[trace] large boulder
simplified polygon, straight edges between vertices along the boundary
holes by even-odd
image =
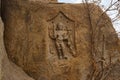
[[[101,73],[103,73],[110,72],[107,70],[111,69],[111,66],[119,62],[118,39],[117,34],[116,34],[111,22],[110,18],[97,6],[93,4],[73,4],[43,3],[36,1],[33,2],[25,0],[2,0],[2,18],[4,22],[5,26],[5,34],[4,38],[5,42],[5,47],[7,51],[9,59],[20,67],[30,76],[37,80],[90,80],[88,79],[95,80],[100,80],[104,79],[104,78],[103,74],[101,77]],[[103,70],[105,72],[100,72]]]

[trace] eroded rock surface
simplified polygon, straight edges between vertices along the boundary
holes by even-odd
[[[93,4],[88,5],[91,11],[89,11],[88,7],[84,4],[64,4],[40,3],[35,1],[35,2],[13,0],[9,1],[10,0],[3,0],[2,3],[2,14],[3,20],[5,24],[5,46],[10,60],[22,68],[28,75],[32,77],[36,80],[92,80],[109,80],[110,78],[117,79],[119,76],[119,72],[117,73],[117,77],[111,76],[111,72],[115,73],[118,69],[119,65],[119,59],[120,57],[118,47],[118,38],[116,33],[109,18],[106,14],[100,15],[103,13],[101,9]],[[100,21],[96,21],[100,19]]]
[[[1,18],[0,19],[0,80],[35,80],[29,77],[28,77],[27,73],[26,75],[25,73],[22,69],[17,66],[12,62],[8,60],[5,48],[4,46],[3,35],[4,28]]]

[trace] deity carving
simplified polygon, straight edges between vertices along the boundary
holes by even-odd
[[[74,38],[73,40],[74,36],[74,31],[73,26],[70,25],[69,27],[68,22],[69,22],[65,17],[64,19],[65,16],[61,13],[59,13],[56,20],[53,22],[52,20],[52,27],[49,31],[49,36],[53,43],[54,45],[55,43],[55,47],[53,48],[56,48],[56,52],[58,57],[58,59],[68,59],[66,55],[68,55],[65,53],[68,53],[74,57],[76,56],[75,48],[73,44],[74,44]],[[58,18],[59,21],[57,21]],[[63,19],[65,20],[62,20]]]
[[[66,26],[62,23],[58,23],[57,25],[54,25],[54,31],[53,29],[54,32],[52,38],[50,35],[51,39],[53,39],[55,41],[56,49],[57,47],[58,57],[60,59],[67,59],[67,57],[65,57],[65,51],[64,53],[65,45],[72,51],[71,52],[71,53],[74,57],[75,53],[72,46],[70,39],[71,30],[68,30]],[[67,44],[65,44],[65,43],[66,43]]]

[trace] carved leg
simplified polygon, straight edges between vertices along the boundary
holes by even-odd
[[[61,54],[60,52],[62,59],[64,59],[64,55],[61,43],[60,45],[60,50]]]
[[[61,51],[60,44],[56,42],[56,46],[57,50],[58,59],[61,59]]]
[[[59,49],[58,52],[58,58],[61,59],[68,59],[64,56],[63,49]]]
[[[57,52],[58,55],[58,58],[61,59],[60,50],[58,50],[58,54]]]
[[[61,53],[62,59],[67,59],[67,57],[65,57],[64,50],[63,52],[64,46],[63,44],[59,45],[61,46]]]

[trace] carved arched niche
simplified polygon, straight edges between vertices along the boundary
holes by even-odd
[[[75,22],[66,16],[63,12],[59,12],[57,15],[49,20],[48,21],[49,25],[50,24],[48,28],[49,44],[48,43],[49,47],[48,45],[49,49],[48,48],[49,52],[48,52],[50,57],[57,59],[69,59],[74,57],[76,53],[75,48]]]

